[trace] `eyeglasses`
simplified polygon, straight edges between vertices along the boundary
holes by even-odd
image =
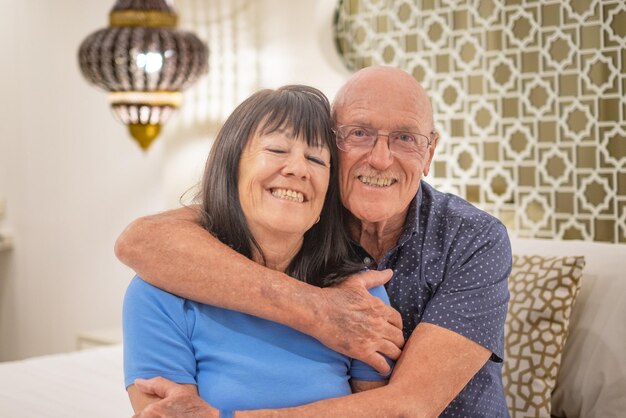
[[[431,144],[435,134],[435,130],[430,133],[430,137],[418,133],[402,131],[394,131],[387,134],[380,134],[378,130],[373,128],[354,125],[342,125],[333,130],[336,136],[338,148],[344,151],[361,150],[371,150],[374,146],[379,136],[388,136],[388,145],[390,152],[400,158],[415,158],[423,156],[425,151]]]

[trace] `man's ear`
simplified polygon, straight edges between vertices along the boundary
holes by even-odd
[[[432,135],[433,135],[433,138],[431,143],[429,147],[429,152],[427,164],[424,166],[423,173],[424,177],[428,175],[437,144],[438,144],[439,136],[438,132],[434,131]]]

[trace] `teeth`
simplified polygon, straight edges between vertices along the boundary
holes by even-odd
[[[386,187],[391,185],[394,181],[395,180],[388,178],[374,177],[362,176],[358,176],[359,180],[365,184],[370,186],[381,187]]]
[[[285,189],[272,189],[271,194],[278,198],[295,202],[301,203],[304,201],[304,197],[302,193],[293,190]]]

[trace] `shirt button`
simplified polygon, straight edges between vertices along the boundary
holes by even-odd
[[[373,260],[369,257],[365,257],[363,261],[365,264],[366,265],[370,266]]]

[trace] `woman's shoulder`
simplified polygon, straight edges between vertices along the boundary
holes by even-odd
[[[132,280],[128,287],[124,298],[123,307],[123,315],[125,327],[130,328],[144,320],[149,320],[153,324],[158,324],[163,325],[174,322],[182,331],[186,332],[191,329],[188,325],[189,320],[193,325],[193,308],[189,309],[186,299],[177,296],[160,289],[146,282],[137,275]]]
[[[141,301],[146,302],[157,302],[161,304],[173,304],[178,305],[184,303],[185,299],[165,291],[152,285],[141,278],[140,276],[136,275],[131,281],[126,291],[125,298],[125,303],[131,301],[136,303]]]

